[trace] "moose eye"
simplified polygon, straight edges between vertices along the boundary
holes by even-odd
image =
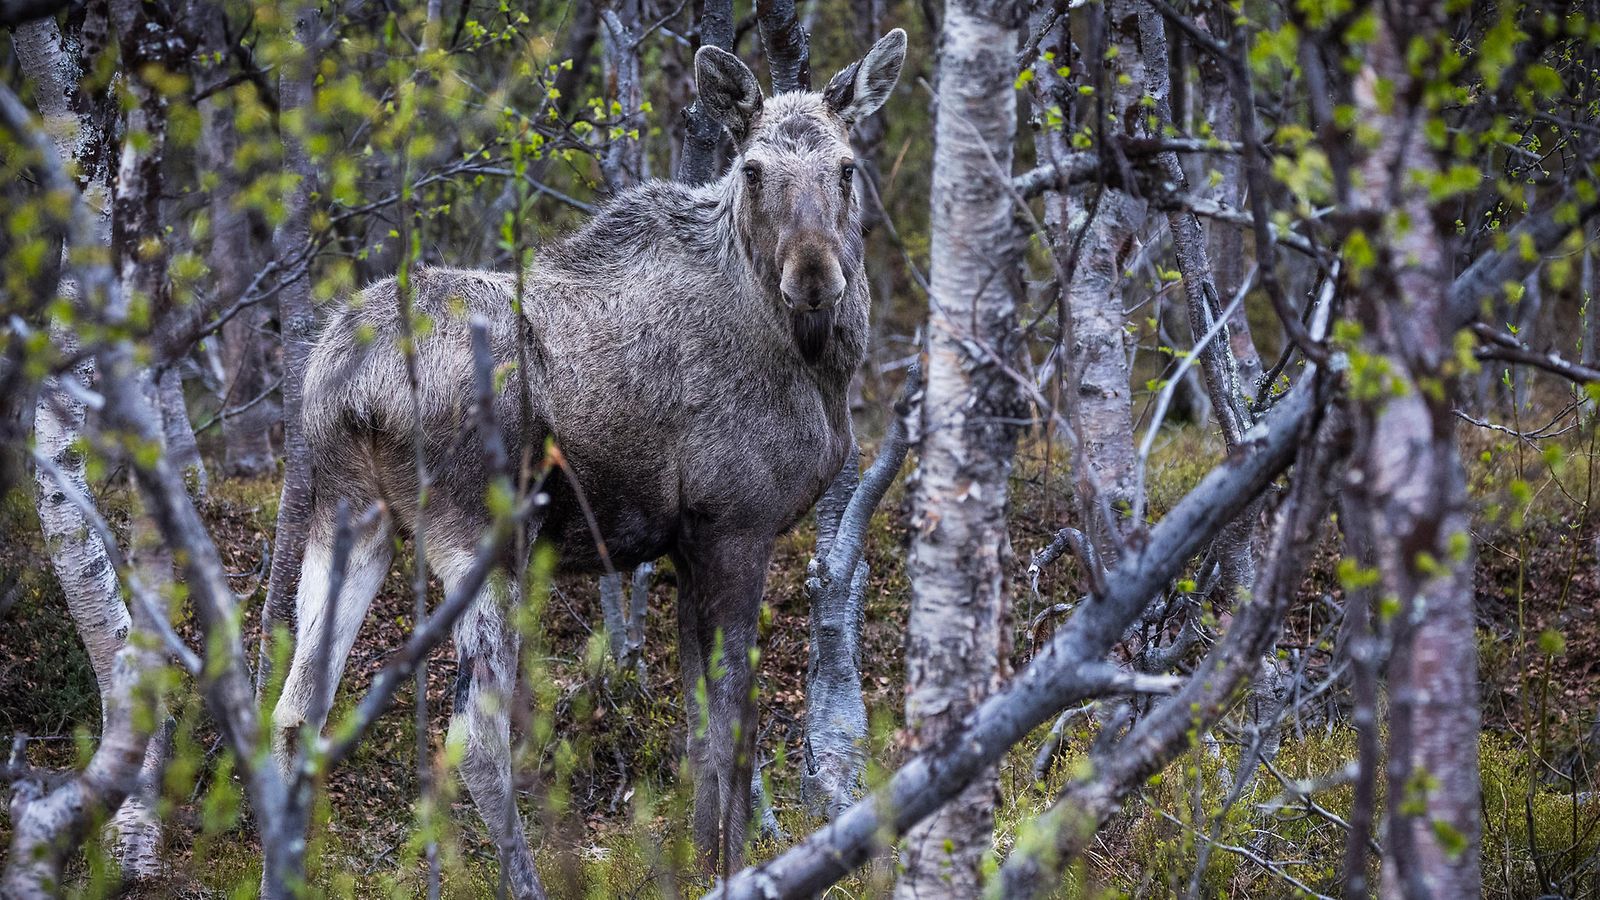
[[[743,166],[742,171],[747,182],[753,185],[759,184],[761,177],[760,169],[756,166],[747,164]]]

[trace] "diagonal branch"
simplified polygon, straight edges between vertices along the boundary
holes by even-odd
[[[1221,718],[1278,634],[1331,500],[1335,472],[1349,449],[1344,427],[1330,421],[1316,440],[1306,443],[1286,510],[1254,590],[1255,601],[1241,608],[1224,639],[1215,646],[1177,694],[1139,722],[1122,740],[1098,749],[1091,758],[1091,776],[1068,783],[1050,809],[1024,831],[1001,873],[1004,896],[1022,898],[1047,894],[1062,866],[1078,855],[1127,794],[1185,750],[1194,738]]]
[[[1039,655],[1004,688],[989,697],[940,743],[909,761],[884,786],[791,849],[763,865],[741,871],[710,896],[726,898],[783,898],[815,895],[865,861],[880,841],[893,841],[944,804],[1033,729],[1070,704],[1106,691],[1103,657],[1157,591],[1177,576],[1188,559],[1255,499],[1291,463],[1316,401],[1310,384],[1301,383],[1273,409],[1242,449],[1210,472],[1148,535],[1138,550],[1127,553],[1107,579],[1108,592],[1085,603]]]

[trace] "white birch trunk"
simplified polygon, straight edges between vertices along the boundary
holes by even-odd
[[[1121,189],[1081,187],[1049,193],[1045,203],[1046,222],[1051,229],[1057,262],[1064,266],[1080,233],[1083,237],[1070,284],[1060,286],[1066,321],[1062,325],[1065,347],[1063,399],[1082,454],[1072,462],[1086,471],[1077,475],[1081,523],[1108,564],[1113,564],[1120,535],[1107,534],[1100,503],[1109,508],[1119,531],[1136,504],[1137,479],[1133,429],[1129,342],[1124,312],[1123,275],[1146,221],[1146,202]],[[1144,115],[1137,103],[1144,82],[1142,56],[1138,51],[1132,2],[1113,0],[1106,8],[1107,41],[1119,50],[1107,64],[1108,113],[1117,116],[1116,134],[1123,132],[1122,114]],[[1093,119],[1096,104],[1076,98],[1076,90],[1057,72],[1071,57],[1070,38],[1062,21],[1059,34],[1040,46],[1052,52],[1053,59],[1041,59],[1036,68],[1041,90],[1064,110],[1086,108]],[[1057,128],[1046,127],[1038,143],[1042,164],[1066,159],[1072,151],[1067,137],[1077,123],[1065,121]]]
[[[184,476],[185,482],[193,496],[204,497],[208,490],[208,478],[187,409],[183,378],[175,361],[162,374],[157,383],[157,394],[162,415],[164,440],[167,452]]]
[[[906,715],[914,752],[935,746],[998,684],[1007,615],[1006,574],[1009,551],[1005,521],[1007,485],[1020,410],[1016,387],[1003,370],[1014,342],[1020,244],[1009,189],[1016,117],[1015,64],[1022,12],[1014,3],[950,0],[946,8],[938,87],[932,201],[932,288],[930,301],[928,382],[923,407],[923,453],[914,498],[913,540],[909,564],[913,596],[908,635]],[[993,769],[973,780],[954,801],[908,832],[902,847],[903,872],[895,891],[899,898],[974,897],[980,894],[980,864],[991,844],[996,783]]]
[[[141,734],[116,731],[130,726],[117,718],[132,686],[116,683],[119,655],[126,650],[132,619],[119,590],[117,575],[102,540],[67,494],[72,490],[89,497],[84,458],[73,448],[83,437],[88,412],[82,399],[96,380],[93,360],[84,360],[69,374],[44,382],[34,415],[37,452],[54,462],[69,483],[65,486],[36,468],[37,507],[50,561],[94,670],[102,701],[102,748],[108,755],[103,765],[117,767]],[[110,177],[104,165],[106,137],[75,104],[87,102],[74,96],[83,69],[75,51],[78,35],[63,36],[55,20],[47,17],[16,28],[13,38],[24,71],[33,82],[44,125],[62,161],[75,163],[83,183],[82,196],[94,217],[97,243],[110,243]],[[160,825],[151,812],[151,797],[141,795],[122,804],[110,825],[116,841],[115,855],[128,879],[142,880],[159,874]],[[33,823],[53,835],[82,805],[104,795],[96,787],[85,787],[83,797],[40,808]],[[66,326],[52,322],[52,339],[65,354],[76,351],[76,339]],[[146,759],[139,781],[154,784],[165,755]],[[61,292],[72,297],[76,289],[64,278]],[[80,779],[89,785],[96,767],[94,762]],[[19,825],[17,840],[31,839]]]

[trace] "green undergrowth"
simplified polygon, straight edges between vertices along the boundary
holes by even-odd
[[[1481,672],[1484,686],[1485,886],[1491,897],[1534,897],[1551,889],[1600,892],[1584,862],[1599,849],[1600,814],[1586,784],[1557,783],[1548,776],[1592,721],[1600,683],[1593,661],[1600,643],[1594,534],[1587,515],[1594,461],[1593,430],[1580,429],[1537,448],[1471,429],[1462,434],[1476,517]],[[543,876],[557,897],[695,896],[712,885],[690,849],[671,567],[663,564],[652,582],[643,680],[609,665],[593,579],[558,578],[526,645],[527,684],[513,702],[519,796]],[[1285,792],[1276,777],[1262,769],[1242,798],[1223,813],[1224,778],[1238,767],[1237,743],[1227,739],[1186,753],[1131,796],[1063,880],[1060,897],[1163,896],[1186,892],[1202,848],[1214,840],[1199,880],[1204,896],[1297,896],[1291,879],[1334,894],[1345,845],[1339,819],[1350,816],[1352,788],[1342,783],[1313,794],[1316,811],[1294,797],[1269,813],[1261,807]],[[420,805],[413,690],[408,684],[354,755],[326,780],[310,855],[313,894],[358,897],[417,896],[426,885],[425,834],[437,840],[445,897],[492,896],[498,878],[492,845],[453,773],[446,738],[456,663],[446,646],[431,657],[427,701],[432,802]],[[30,762],[65,767],[85,760],[99,722],[93,679],[40,543],[31,497],[16,491],[0,503],[1,558],[21,589],[0,625],[0,727],[55,739],[30,746]],[[183,684],[168,700],[179,724],[179,758],[168,778],[167,879],[145,896],[253,897],[260,875],[260,849],[236,775],[192,689]],[[799,786],[808,626],[802,583],[814,533],[806,525],[779,541],[770,572],[762,629],[759,754],[781,826],[792,841],[820,824],[802,809]],[[872,572],[862,641],[864,688],[872,721],[869,784],[880,784],[907,757],[902,725],[909,504],[902,478],[870,521],[868,557]],[[246,611],[244,643],[254,650],[264,557],[279,503],[277,480],[218,480],[202,510]],[[1011,544],[1018,572],[1059,526],[1073,522],[1073,479],[1062,463],[1062,447],[1030,437],[1020,447],[1012,481]],[[1087,756],[1090,731],[1071,735],[1042,786],[1032,783],[1032,759],[1049,725],[1042,725],[1001,764],[994,860],[999,861]],[[336,705],[334,721],[347,713],[412,626],[409,547],[402,549],[366,623]],[[1223,456],[1219,439],[1207,430],[1179,424],[1157,434],[1146,475],[1150,521],[1159,520]],[[1049,603],[1082,595],[1082,574],[1069,554],[1045,572],[1036,596],[1020,574],[1014,581],[1011,671],[1024,666],[1053,623],[1027,628]],[[1317,779],[1339,770],[1355,751],[1347,720],[1336,714],[1288,736],[1274,765],[1288,779]],[[882,897],[895,879],[893,854],[881,848],[874,862],[830,890],[833,898]],[[110,884],[101,847],[93,846],[70,870],[75,895],[102,897]],[[1331,545],[1315,561],[1305,592],[1339,594]],[[126,527],[126,495],[107,489],[99,497],[117,528]],[[751,858],[768,859],[788,844],[761,838]],[[1289,861],[1272,872],[1249,856]],[[183,616],[179,630],[195,642],[194,624]],[[1315,634],[1314,621],[1294,623],[1297,634]],[[0,843],[9,841],[9,820],[0,814]]]

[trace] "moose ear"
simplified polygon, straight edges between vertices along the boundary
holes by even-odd
[[[734,55],[713,45],[701,46],[695,57],[695,65],[698,99],[710,116],[729,131],[737,144],[742,144],[749,133],[751,123],[763,107],[763,97],[759,83],[749,68]]]
[[[904,30],[895,28],[879,39],[863,58],[840,71],[829,83],[822,93],[827,104],[848,123],[853,123],[870,115],[882,106],[897,83],[906,54],[907,38]]]

